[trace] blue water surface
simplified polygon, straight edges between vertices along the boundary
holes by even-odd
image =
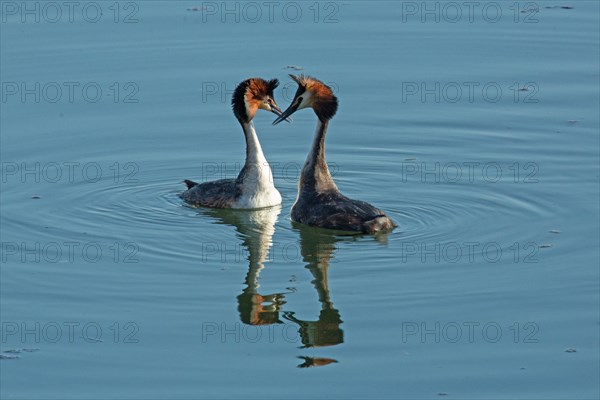
[[[599,394],[599,6],[596,1],[479,2],[471,8],[464,3],[370,1],[248,2],[142,1],[78,2],[71,11],[62,3],[2,1],[0,32],[2,190],[1,194],[1,324],[0,397],[7,399],[324,398],[597,399]],[[284,201],[281,207],[250,212],[192,209],[179,200],[183,179],[202,181],[235,177],[244,162],[244,138],[229,106],[235,84],[248,77],[280,78],[275,100],[286,108],[296,90],[287,73],[314,75],[333,87],[341,103],[327,136],[327,158],[340,191],[383,208],[400,227],[384,236],[341,236],[292,224],[288,215],[295,199],[299,172],[312,140],[316,118],[310,110],[296,112],[293,123],[270,126],[274,116],[260,111],[254,122]]]

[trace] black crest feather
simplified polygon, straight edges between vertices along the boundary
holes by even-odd
[[[242,82],[238,85],[234,91],[231,102],[234,115],[239,121],[244,122],[248,122],[248,117],[246,112],[245,101],[244,97],[247,90],[250,84],[251,79],[247,79]]]
[[[268,81],[267,80],[268,93],[272,98],[275,90],[279,85],[279,80],[277,79],[272,79]]]

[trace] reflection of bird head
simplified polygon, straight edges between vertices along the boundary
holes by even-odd
[[[287,320],[297,323],[299,326],[299,332],[302,343],[305,347],[316,347],[331,346],[343,343],[344,337],[343,331],[340,327],[342,322],[338,310],[334,309],[323,309],[320,313],[318,321],[305,321],[297,319],[294,315],[294,312],[286,312],[283,317]]]
[[[267,325],[284,322],[279,319],[279,312],[283,304],[285,303],[283,294],[276,294],[264,296],[246,291],[237,297],[238,301],[238,310],[240,314],[240,319],[243,323],[251,325]]]

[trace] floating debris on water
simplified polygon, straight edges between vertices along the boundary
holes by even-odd
[[[440,396],[446,396],[449,394],[446,392],[438,392],[437,395]]]
[[[549,230],[549,233],[558,234],[562,233],[560,232],[562,231],[555,229],[551,229],[553,230]]]
[[[41,196],[40,196],[35,195],[30,198],[32,199],[41,199]]]
[[[14,348],[16,349],[12,349],[6,350],[2,352],[7,358],[11,358],[11,354],[12,355],[21,354],[19,353],[26,352],[34,352],[40,350],[37,348],[20,348],[22,349]],[[16,358],[14,357],[13,357],[12,358]]]
[[[418,160],[414,157],[410,157],[412,158],[405,158],[404,161],[414,161]]]
[[[552,6],[546,6],[543,8],[550,9],[566,9],[570,10],[575,8],[572,6],[564,6],[554,5]]]
[[[552,244],[541,244],[537,247],[542,248],[549,248],[553,246]]]
[[[300,70],[304,70],[304,68],[300,66],[288,65],[283,69],[287,69],[298,70],[296,71]]]
[[[564,351],[568,353],[574,353],[578,351],[576,350],[578,349],[574,348],[570,347],[572,348],[568,348]]]
[[[11,349],[3,351],[0,355],[0,359],[17,359],[21,358],[18,354],[22,353],[23,352],[34,352],[40,350],[36,348],[23,348],[19,349],[17,348],[15,349]]]
[[[196,6],[188,8],[187,7],[187,11],[195,11],[195,12],[199,11],[203,11],[207,10],[207,7],[205,6],[200,6],[202,7]]]

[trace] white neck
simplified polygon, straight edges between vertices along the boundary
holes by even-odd
[[[257,135],[252,121],[242,124],[246,140],[246,164],[266,164],[268,167],[268,164],[264,155]]]
[[[275,187],[273,180],[273,174],[261,147],[254,129],[254,125],[251,121],[242,124],[246,138],[246,162],[239,175],[237,181],[242,185],[242,189],[245,195],[240,202],[246,202],[253,206],[247,208],[255,208],[274,205],[281,204],[281,196]]]
[[[250,121],[242,124],[246,138],[246,162],[240,175],[244,175],[242,180],[246,181],[250,180],[259,186],[273,186],[273,178],[271,168],[264,155],[254,128],[254,124]]]

